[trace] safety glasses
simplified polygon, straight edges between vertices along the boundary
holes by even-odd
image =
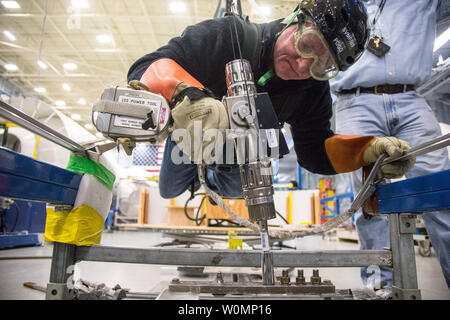
[[[317,80],[328,80],[336,76],[339,71],[338,65],[335,60],[332,52],[322,34],[312,19],[307,17],[304,21],[298,28],[294,35],[294,44],[296,52],[303,58],[308,59],[313,59],[314,61],[311,65],[309,71],[312,77]]]

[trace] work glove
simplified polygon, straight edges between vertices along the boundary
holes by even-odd
[[[400,156],[406,153],[411,147],[407,142],[393,137],[381,137],[383,138],[376,137],[372,143],[363,151],[363,161],[367,164],[375,163],[379,156],[385,153],[389,156]],[[398,178],[402,176],[414,166],[415,162],[415,157],[401,161],[397,161],[381,166],[380,170],[386,178]]]
[[[203,163],[210,164],[221,159],[226,136],[225,130],[229,128],[229,122],[226,109],[222,102],[212,97],[202,89],[190,87],[181,82],[177,87],[175,94],[175,104],[171,111],[173,122],[172,129],[172,140],[175,141],[182,152],[188,156],[190,160],[196,163]]]
[[[174,60],[167,58],[161,58],[151,63],[141,77],[139,81],[143,83],[148,90],[154,93],[162,95],[170,104],[173,123],[171,128],[172,134],[172,139],[187,157],[193,162],[197,164],[203,163],[210,164],[221,160],[225,139],[224,134],[229,125],[226,109],[220,101],[192,75]]]

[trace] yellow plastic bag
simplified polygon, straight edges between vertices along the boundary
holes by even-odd
[[[53,208],[47,208],[47,214],[45,231],[44,236],[45,241],[59,242],[77,245],[78,246],[89,246],[95,244],[100,244],[104,223],[103,217],[94,209],[87,205],[82,205],[68,212],[69,211],[63,211],[55,212]]]

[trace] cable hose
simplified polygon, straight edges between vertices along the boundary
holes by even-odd
[[[287,224],[288,224],[290,223],[286,220],[287,219],[280,214],[282,213],[280,213],[276,210],[275,209],[276,214]]]
[[[184,207],[184,213],[186,217],[187,218],[191,221],[193,221],[197,224],[195,225],[200,225],[206,217],[206,215],[203,215],[203,217],[199,218],[198,219],[198,215],[206,196],[204,193],[198,193],[191,196],[191,197],[186,200]],[[194,218],[190,217],[187,211],[187,206],[189,202],[197,196],[198,195],[204,195],[204,197],[202,199],[198,209]],[[198,222],[199,219],[202,221]]]
[[[280,231],[268,229],[269,237],[277,241],[289,240],[302,237],[320,234],[328,231],[339,226],[346,221],[358,210],[362,207],[366,199],[366,197],[374,186],[367,183],[374,179],[382,162],[386,159],[386,154],[382,154],[375,163],[373,168],[366,182],[358,194],[355,200],[347,211],[335,217],[321,225],[313,228],[311,230],[299,231],[292,231],[286,230]],[[205,189],[207,195],[211,197],[218,205],[226,211],[233,221],[256,232],[260,232],[260,228],[249,221],[233,213],[225,204],[221,196],[209,188],[208,187],[204,179],[204,167],[199,164],[198,169],[199,179],[202,185]]]
[[[248,228],[254,231],[258,232],[260,231],[258,227],[249,221],[233,213],[227,206],[220,195],[215,192],[207,187],[206,183],[202,183],[202,184],[206,191],[207,195],[223,209],[224,209],[234,222],[240,225]]]
[[[207,197],[204,195],[200,203],[196,213],[195,218],[197,220],[196,223],[197,226],[200,226],[202,222],[203,222],[206,217],[206,214],[204,214],[200,219],[199,217],[200,209],[201,211],[204,202]]]
[[[279,241],[292,239],[313,235],[320,234],[330,230],[333,228],[337,227],[348,220],[359,208],[350,208],[350,209],[321,225],[310,230],[304,231],[283,231],[269,230],[269,236],[275,240]],[[233,213],[226,205],[221,196],[216,193],[204,185],[208,195],[222,208],[223,208],[232,219],[236,223],[257,232],[260,232],[260,228],[247,220]]]
[[[16,216],[14,226],[11,227],[11,231],[9,232],[14,232],[17,226],[17,225],[19,218],[20,211],[19,207],[16,202],[13,202],[14,207],[15,205],[16,211]],[[6,224],[6,218],[5,220],[5,226]]]
[[[382,153],[375,163],[365,183],[349,209],[345,212],[335,217],[321,225],[306,231],[291,231],[285,230],[281,231],[271,230],[268,231],[270,237],[278,241],[288,240],[313,235],[317,235],[338,227],[349,219],[356,212],[360,209],[371,194],[375,191],[376,183],[368,183],[374,180],[378,173],[378,169],[386,162],[395,160]],[[207,187],[204,177],[204,167],[199,164],[198,169],[199,179],[206,191],[207,195],[211,197],[219,206],[225,210],[232,220],[241,225],[255,231],[260,232],[260,228],[247,220],[233,213],[226,205],[223,201],[222,197]],[[414,154],[414,156],[421,155],[450,145],[450,134],[447,134],[417,146],[413,148],[401,157],[407,157]]]

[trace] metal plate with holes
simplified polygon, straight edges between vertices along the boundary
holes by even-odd
[[[421,300],[421,294],[420,290],[416,289],[401,289],[393,285],[392,289],[392,293],[393,299],[398,300]]]
[[[48,283],[46,291],[46,300],[70,300],[75,299],[75,295],[73,291],[68,289],[66,284],[64,283]]]
[[[198,294],[203,293],[208,293],[216,295],[221,295],[230,294],[234,295],[251,294],[312,294],[335,293],[335,286],[331,284],[327,284],[313,285],[309,283],[302,285],[290,284],[292,285],[264,285],[256,283],[245,283],[241,284],[237,283],[223,283],[195,281],[181,281],[178,283],[173,283],[169,285],[169,290],[173,292],[189,292]]]
[[[401,214],[400,217],[400,233],[406,234],[408,233],[412,234],[416,232],[416,226],[415,221],[416,217],[415,215],[405,214]]]

